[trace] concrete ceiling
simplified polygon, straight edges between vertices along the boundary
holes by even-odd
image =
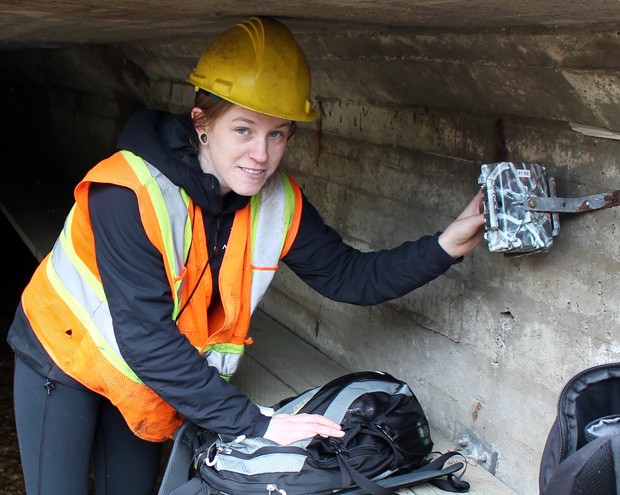
[[[333,29],[334,25],[342,25],[474,28],[523,27],[541,26],[554,27],[589,24],[616,23],[620,20],[620,0],[521,0],[517,1],[493,0],[345,0],[283,1],[261,0],[255,1],[233,0],[108,0],[104,1],[72,0],[0,0],[0,50],[54,47],[80,44],[119,43],[153,40],[171,40],[196,36],[209,36],[229,26],[231,22],[252,15],[271,15],[286,21],[292,28],[303,30],[304,26],[318,28]]]

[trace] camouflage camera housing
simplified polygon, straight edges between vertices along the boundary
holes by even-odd
[[[482,165],[478,183],[482,186],[485,221],[485,230],[484,237],[491,252],[501,252],[507,255],[516,256],[548,251],[553,243],[553,237],[559,233],[559,217],[556,213],[527,210],[527,199],[532,196],[543,197],[555,197],[555,180],[547,177],[544,166],[538,163],[514,162],[497,162]]]

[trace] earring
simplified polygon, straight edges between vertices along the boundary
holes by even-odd
[[[201,135],[200,133],[200,139],[203,144],[207,144],[208,140],[208,137],[206,133],[202,133]]]

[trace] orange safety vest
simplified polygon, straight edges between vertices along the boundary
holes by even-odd
[[[174,304],[172,318],[194,346],[226,380],[234,373],[243,353],[252,314],[266,291],[277,269],[279,260],[287,253],[297,233],[301,214],[301,190],[292,178],[280,173],[274,174],[246,207],[236,213],[219,275],[221,300],[216,308],[209,308],[213,284],[209,270],[200,278],[201,273],[208,262],[207,246],[201,211],[182,190],[167,179],[160,171],[131,152],[121,151],[96,165],[75,188],[76,201],[53,248],[36,270],[22,297],[24,311],[36,335],[55,363],[69,375],[90,389],[108,398],[121,412],[130,428],[138,437],[151,441],[165,441],[185,420],[173,408],[142,382],[121,356],[114,334],[113,324],[96,261],[94,239],[88,208],[88,190],[91,183],[98,182],[117,184],[132,189],[137,195],[141,220],[149,240],[161,253]]]

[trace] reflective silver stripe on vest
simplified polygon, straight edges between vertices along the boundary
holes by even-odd
[[[70,234],[74,208],[68,216],[63,229],[52,250],[50,261],[47,267],[47,276],[55,289],[85,327],[92,340],[108,361],[127,376],[136,381],[142,383],[122,358],[114,335],[112,321],[107,301],[101,285],[73,250]]]
[[[242,356],[243,346],[235,346],[237,351],[238,352],[231,352],[232,350],[230,345],[224,344],[220,345],[216,344],[203,354],[209,365],[215,367],[222,376],[229,377],[233,375],[239,366]]]
[[[258,207],[252,214],[253,223],[252,230],[253,234],[252,255],[253,274],[250,311],[253,313],[266,292],[275,275],[289,226],[286,215],[287,208],[283,178],[280,174],[275,173],[259,194],[258,201],[253,197],[253,201],[258,203]]]
[[[156,168],[148,162],[144,161],[152,177],[156,180],[164,200],[168,213],[167,217],[169,225],[169,229],[161,229],[164,236],[164,242],[167,246],[166,236],[169,232],[171,234],[175,263],[174,268],[176,277],[180,276],[184,268],[186,258],[185,241],[186,229],[188,225],[188,205],[184,199],[182,191],[179,187],[175,185]]]

